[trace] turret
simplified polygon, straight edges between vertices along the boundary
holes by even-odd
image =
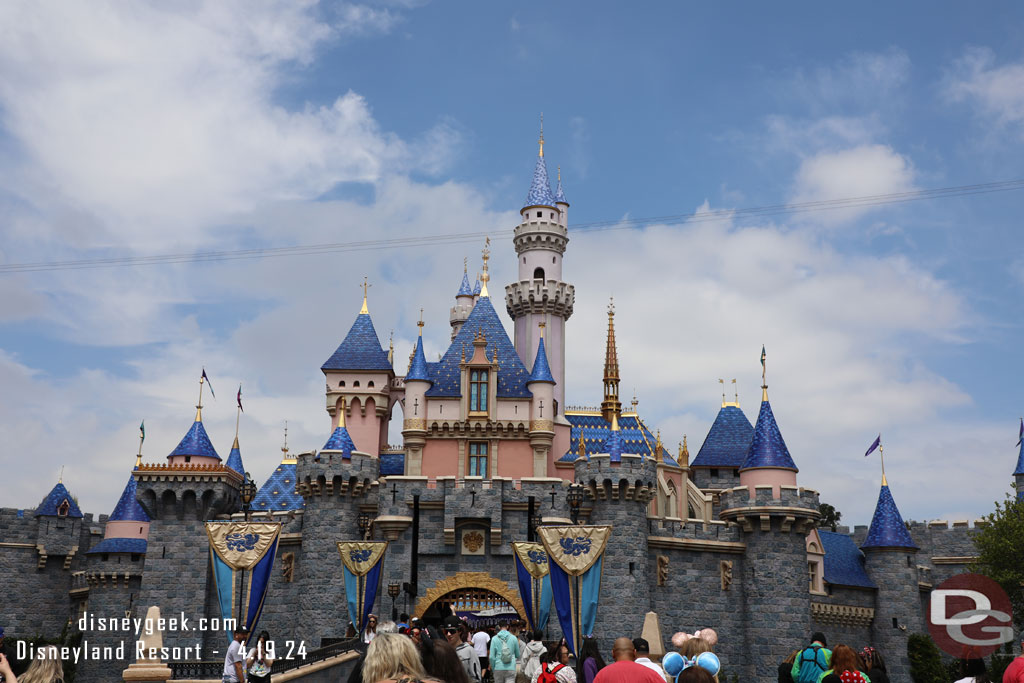
[[[757,487],[771,486],[774,499],[780,497],[780,486],[796,486],[796,476],[798,469],[790,454],[776,422],[767,394],[767,382],[762,384],[762,400],[759,415],[753,431],[752,439],[745,459],[739,471],[740,486],[748,488],[750,497],[753,501]],[[764,369],[765,353],[763,348],[762,353],[762,365]]]
[[[451,339],[453,340],[472,311],[473,306],[475,302],[475,295],[474,290],[468,279],[468,270],[464,261],[464,272],[461,284],[456,296],[456,303],[452,308],[450,314],[450,323],[452,328]]]
[[[532,395],[531,404],[530,441],[534,458],[533,477],[547,477],[547,468],[554,436],[554,426],[552,418],[555,382],[549,367],[544,343],[542,322],[539,344],[532,371],[526,385]]]
[[[702,489],[722,490],[740,485],[739,470],[744,464],[753,438],[754,428],[740,407],[738,397],[733,401],[726,401],[724,393],[721,408],[691,464],[694,483]]]
[[[872,644],[883,652],[896,653],[887,660],[889,675],[894,680],[909,680],[909,666],[906,658],[908,634],[927,631],[922,616],[915,556],[918,550],[897,508],[883,471],[881,488],[869,531],[861,547],[865,555],[865,569],[878,588],[875,597],[875,611],[872,626]]]
[[[422,472],[423,449],[426,439],[426,416],[427,406],[425,394],[432,385],[423,349],[422,332],[424,323],[422,319],[418,322],[419,332],[412,360],[405,378],[405,395],[403,431],[403,439],[405,450],[405,474],[417,476]],[[468,292],[468,279],[464,276],[463,282]],[[467,296],[471,299],[471,290]]]
[[[237,434],[236,433],[226,466],[244,476],[245,470],[242,460],[239,442]]]
[[[34,515],[38,523],[36,546],[40,554],[40,567],[44,567],[48,557],[65,557],[67,566],[78,552],[82,526],[83,515],[77,503],[62,482],[62,477],[37,507]]]
[[[614,416],[621,414],[621,403],[619,399],[619,369],[615,337],[614,322],[615,309],[613,299],[608,306],[608,325],[606,345],[606,355],[604,367],[603,380],[604,395],[601,406],[602,417],[608,422],[612,422]]]
[[[1018,443],[1020,448],[1017,462],[1015,470],[1013,474],[1015,482],[1016,496],[1018,500],[1024,500],[1024,418],[1021,422],[1020,437]]]
[[[559,218],[561,225],[567,227],[567,213],[570,205],[566,198],[562,187],[560,167],[557,168],[557,188],[555,194],[555,205],[559,210]]]
[[[387,353],[382,347],[369,313],[367,300],[369,284],[364,282],[364,295],[362,307],[344,340],[321,368],[326,378],[326,408],[335,426],[339,421],[338,408],[344,398],[348,412],[344,421],[359,449],[376,456],[387,446],[388,424],[390,420],[391,387],[395,374]]]

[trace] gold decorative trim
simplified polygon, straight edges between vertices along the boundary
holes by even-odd
[[[812,618],[820,623],[830,625],[865,627],[872,625],[875,609],[868,607],[862,607],[831,603],[811,602]]]
[[[411,418],[403,420],[403,430],[419,430],[426,431],[426,418]]]
[[[747,547],[745,543],[737,542],[705,540],[655,536],[649,536],[648,541],[649,548],[676,549],[737,554],[743,554]]]
[[[977,560],[978,556],[940,556],[931,558],[933,564],[938,565],[964,565],[969,564]]]
[[[530,426],[530,432],[537,431],[554,432],[554,425],[551,420],[541,419],[531,421]]]
[[[413,616],[422,618],[429,607],[436,601],[448,593],[461,589],[474,588],[487,590],[498,595],[514,607],[521,618],[525,615],[523,605],[517,589],[509,583],[493,577],[485,572],[459,572],[451,576],[438,580],[432,588],[428,588],[425,594],[417,600]]]

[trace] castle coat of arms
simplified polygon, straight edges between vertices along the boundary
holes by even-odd
[[[483,534],[478,531],[471,531],[463,534],[463,544],[466,550],[471,553],[476,553],[484,546],[484,539]]]

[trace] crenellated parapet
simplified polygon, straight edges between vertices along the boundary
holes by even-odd
[[[637,502],[646,503],[653,499],[657,492],[657,463],[653,458],[629,454],[621,454],[621,462],[612,462],[608,454],[596,454],[585,458],[578,458],[574,464],[576,480],[585,487],[585,494],[589,500],[633,500]]]
[[[296,491],[307,500],[307,506],[316,500],[321,504],[324,499],[337,498],[365,498],[375,492],[378,486],[379,460],[365,453],[352,452],[350,459],[343,458],[340,453],[322,451],[317,454],[310,453],[302,454],[297,458],[296,471]]]
[[[753,500],[748,486],[740,486],[722,491],[720,495],[721,505],[720,518],[738,525],[745,531],[750,531],[756,523],[765,532],[771,528],[772,519],[779,519],[778,529],[784,532],[794,531],[805,535],[815,524],[820,517],[818,492],[808,488],[784,485],[780,487],[780,495],[776,498],[771,485],[755,486]]]
[[[553,314],[565,320],[572,316],[575,300],[574,285],[554,280],[530,279],[512,283],[506,286],[506,310],[514,320],[530,314]]]

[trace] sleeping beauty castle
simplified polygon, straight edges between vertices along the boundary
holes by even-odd
[[[57,635],[68,622],[94,647],[129,643],[126,660],[88,659],[78,664],[77,681],[116,681],[133,658],[134,633],[108,629],[90,617],[144,616],[150,605],[189,621],[162,634],[172,660],[222,660],[227,636],[210,620],[242,613],[272,634],[281,657],[285,639],[315,650],[345,637],[352,615],[401,611],[430,620],[453,611],[472,620],[498,614],[523,619],[575,644],[592,633],[606,649],[617,635],[638,636],[655,611],[664,645],[674,631],[715,628],[725,676],[745,681],[774,681],[777,663],[819,629],[834,643],[871,644],[885,654],[892,680],[908,680],[906,637],[927,631],[924,606],[934,585],[963,570],[972,559],[974,524],[964,521],[905,524],[884,477],[870,526],[819,530],[819,494],[799,481],[800,453],[789,453],[765,384],[759,405],[748,417],[737,400],[725,400],[693,458],[686,443],[670,450],[637,411],[637,402],[622,406],[614,306],[608,305],[605,361],[590,387],[573,387],[572,395],[593,395],[593,408],[566,405],[566,330],[574,311],[569,210],[560,175],[552,192],[541,135],[539,155],[510,248],[495,249],[495,257],[517,259],[519,278],[498,290],[489,275],[490,249],[485,249],[479,278],[454,275],[450,346],[436,362],[426,360],[421,335],[407,363],[382,346],[366,295],[340,345],[324,341],[325,421],[322,447],[296,454],[287,448],[272,475],[252,495],[237,435],[224,460],[203,426],[201,400],[186,434],[161,463],[137,460],[110,515],[82,514],[69,488],[59,481],[35,509],[0,509],[1,624],[8,638]],[[273,529],[273,543],[237,541],[264,559],[240,569],[249,597],[246,605],[232,593],[238,571],[223,552],[211,553],[208,522],[245,522],[244,507],[253,523]],[[387,445],[394,405],[401,405],[403,444]],[[1024,491],[1024,451],[1012,476]]]

